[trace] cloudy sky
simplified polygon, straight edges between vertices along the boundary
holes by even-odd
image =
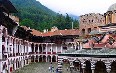
[[[43,5],[56,12],[59,13],[65,14],[65,13],[77,15],[79,16],[80,15],[90,13],[101,13],[101,14],[106,12],[108,10],[109,6],[115,3],[116,3],[116,0],[38,0],[36,1],[40,1]]]

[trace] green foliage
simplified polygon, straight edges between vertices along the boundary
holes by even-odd
[[[17,15],[20,19],[20,25],[28,26],[35,29],[42,31],[44,29],[49,29],[49,31],[51,27],[56,26],[60,29],[70,29],[72,25],[71,24],[73,21],[74,23],[74,27],[77,28],[78,26],[78,21],[76,20],[74,20],[70,17],[69,16],[67,13],[66,16],[64,16],[61,14],[57,14],[51,10],[44,6],[39,2],[35,0],[10,0],[17,9],[18,11],[18,13],[14,15]]]

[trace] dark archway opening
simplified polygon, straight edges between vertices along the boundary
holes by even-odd
[[[46,56],[44,54],[43,58],[43,62],[46,62]]]
[[[32,53],[34,53],[34,44],[32,42],[31,46],[32,50]]]
[[[48,56],[47,58],[49,63],[50,61],[51,63],[51,56]]]
[[[42,55],[40,55],[39,58],[39,62],[42,62]]]
[[[56,56],[53,56],[52,58],[52,62],[56,62]]]
[[[85,33],[85,29],[82,29],[82,35],[86,34]]]
[[[36,43],[35,48],[35,52],[38,53],[38,45]]]
[[[91,66],[91,65],[90,61],[86,61],[85,64],[86,64],[85,69],[85,73],[92,73]]]
[[[31,56],[31,62],[34,62],[34,56]]]
[[[99,61],[95,64],[95,73],[107,73],[105,64],[103,63],[105,62]]]
[[[39,52],[41,55],[42,51],[42,45],[40,43],[39,48]]]
[[[38,62],[38,55],[36,55],[35,62]]]
[[[112,62],[111,67],[111,73],[116,73],[116,62],[114,62],[116,61]]]

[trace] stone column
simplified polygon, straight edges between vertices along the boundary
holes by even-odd
[[[27,54],[28,56],[29,48],[29,43],[27,41],[27,49],[26,47]]]
[[[7,28],[5,28],[6,32],[5,33],[5,37],[4,35],[5,39],[5,52],[9,52],[7,50],[8,44],[7,46],[8,35],[7,31],[8,33]]]
[[[75,47],[75,51],[76,49],[76,43],[74,45]]]
[[[17,39],[16,46],[16,53],[18,53],[18,41]]]
[[[47,57],[46,55],[46,62],[48,62]]]
[[[0,61],[0,72],[2,73],[3,69],[2,70],[3,64],[2,66],[2,61]]]
[[[73,46],[74,45],[73,42],[71,48],[74,49]]]
[[[23,49],[24,51],[23,47],[24,48],[22,41],[21,44],[21,48],[22,52],[21,52],[23,56]]]
[[[58,51],[57,43],[56,45],[56,55],[57,53],[57,49]]]
[[[91,62],[91,67],[92,73],[94,73],[95,67],[95,62]]]
[[[63,58],[59,56],[58,57],[58,72],[61,73],[62,73],[62,65],[63,61],[62,63]]]
[[[38,55],[38,61],[39,63],[39,59],[40,55]]]
[[[21,51],[22,53],[21,46],[21,41],[19,39],[19,52],[21,57]]]
[[[43,53],[43,44],[41,44],[42,48],[42,55]],[[42,59],[43,59],[43,58],[42,57]]]
[[[57,57],[59,56],[56,56],[56,64],[57,62]]]
[[[48,47],[47,49],[48,44],[46,42],[46,63],[47,61],[47,56],[48,50],[47,52]]]
[[[85,66],[87,65],[82,62],[81,64],[82,66],[82,73],[85,73]]]
[[[23,55],[25,55],[25,41],[23,44]]]
[[[27,52],[26,48],[27,50],[27,42],[25,40],[25,56]]]
[[[38,45],[38,55],[39,53],[39,43]]]
[[[83,47],[82,43],[80,41],[80,46],[79,44],[80,48],[79,47],[80,51]]]
[[[52,57],[54,56],[51,56],[51,63],[52,61]]]
[[[34,45],[34,51],[33,49],[35,55],[35,43]]]
[[[52,45],[51,43],[51,55],[52,53],[52,49],[53,51]]]
[[[106,67],[106,71],[109,73],[110,73],[111,69],[111,63],[107,61],[108,62],[105,62]]]
[[[62,47],[62,43],[61,45],[61,54],[63,50]]]
[[[14,51],[16,57],[16,40],[14,40]]]
[[[47,48],[48,44],[46,42],[46,56],[47,54]]]
[[[14,68],[16,71],[16,60],[14,64]]]

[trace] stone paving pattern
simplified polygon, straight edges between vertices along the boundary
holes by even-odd
[[[55,69],[57,68],[57,63],[52,63],[52,65],[54,68],[54,72],[50,72],[48,68],[49,68],[50,64],[51,63],[33,63],[31,64],[26,66],[14,72],[15,73],[56,73]],[[66,64],[64,64],[63,67],[63,73],[70,73],[72,72],[68,71],[67,70],[68,65]]]

